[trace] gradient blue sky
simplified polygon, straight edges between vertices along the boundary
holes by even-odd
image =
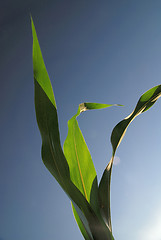
[[[0,79],[1,83],[0,100],[1,117],[0,122],[1,131],[0,190],[0,240],[46,240],[83,239],[73,217],[70,202],[55,180],[46,169],[41,160],[40,152],[41,140],[35,117],[33,76],[32,67],[32,39],[30,21],[30,12],[33,17],[44,58],[54,89],[58,110],[62,145],[67,135],[67,122],[77,110],[78,104],[85,101],[105,103],[119,103],[125,105],[124,107],[114,107],[104,110],[92,111],[82,114],[79,118],[79,123],[91,153],[99,179],[111,156],[110,134],[114,126],[132,111],[141,94],[156,85],[161,84],[161,0],[105,0],[101,1],[73,0],[24,0],[6,0],[1,3],[0,18]],[[113,168],[111,194],[112,219],[113,231],[116,240],[161,240],[161,102],[160,98],[152,109],[138,117],[130,126],[116,154],[121,162]]]

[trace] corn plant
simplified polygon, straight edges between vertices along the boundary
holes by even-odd
[[[105,169],[102,176],[100,183],[98,184],[96,171],[89,151],[77,122],[77,118],[82,112],[93,109],[100,109],[109,107],[114,105],[109,104],[89,103],[82,103],[79,105],[77,113],[68,121],[68,134],[62,150],[60,141],[56,102],[49,77],[44,63],[33,21],[31,18],[33,41],[33,65],[35,94],[35,105],[37,122],[42,138],[42,159],[46,167],[55,178],[67,195],[71,201],[73,211],[76,221],[85,240],[114,240],[112,229],[110,207],[110,185],[112,169],[115,153],[119,145],[123,138],[129,124],[133,121],[135,117],[149,109],[161,95],[161,85],[156,86],[144,93],[140,98],[134,110],[131,114],[116,125],[113,130],[111,136],[111,142],[113,150],[111,159]]]

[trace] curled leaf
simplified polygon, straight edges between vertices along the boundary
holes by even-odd
[[[148,110],[157,100],[161,95],[161,85],[159,85],[152,88],[143,94],[140,98],[134,110],[131,114],[116,125],[113,130],[111,136],[111,141],[113,149],[112,157],[104,172],[101,180],[99,186],[99,195],[100,205],[102,216],[107,224],[111,230],[112,231],[111,223],[110,204],[110,189],[111,175],[114,157],[116,151],[124,136],[129,125],[135,118],[135,117],[144,112]]]

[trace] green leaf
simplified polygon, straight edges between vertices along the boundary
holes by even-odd
[[[73,116],[68,122],[68,134],[66,139],[64,143],[64,153],[68,163],[70,171],[70,176],[72,181],[77,187],[85,197],[88,202],[90,203],[91,201],[90,196],[91,198],[91,193],[92,187],[97,188],[98,188],[97,183],[95,185],[95,180],[97,176],[96,173],[91,156],[89,151],[77,122],[76,118],[78,117],[80,113],[90,109],[98,109],[108,107],[113,105],[104,104],[92,103],[83,103],[81,104],[80,104],[76,115]],[[94,197],[96,201],[97,196],[95,195]],[[95,189],[94,192],[96,192]]]
[[[71,199],[77,202],[79,199],[79,205],[83,204],[83,207],[88,209],[88,204],[78,190],[72,183],[70,178],[69,167],[64,155],[61,147],[59,134],[57,113],[55,100],[50,81],[49,77],[47,73],[41,52],[35,30],[34,25],[32,20],[33,44],[33,66],[34,72],[35,94],[35,105],[37,121],[41,133],[42,141],[42,158],[45,165]]]
[[[90,201],[90,194],[93,182],[96,176],[96,172],[93,163],[88,149],[80,130],[76,118],[79,114],[80,112],[80,108],[79,106],[78,113],[74,116],[73,116],[71,120],[68,121],[68,135],[64,143],[64,153],[67,160],[69,166],[71,179],[72,181],[86,198],[89,203]]]
[[[91,232],[86,230],[86,226],[84,226],[84,225],[79,216],[79,215],[76,210],[73,204],[71,202],[73,213],[73,214],[78,225],[81,232],[84,237],[84,239],[89,240],[93,240],[93,237],[88,234],[88,232]]]
[[[109,164],[112,162],[110,162],[106,168],[102,176],[99,186],[99,191],[98,189],[99,195],[99,201],[101,214],[104,221],[109,228],[112,233],[111,215],[110,200],[110,195],[111,177],[111,170],[109,170]]]
[[[93,192],[97,193],[97,191],[95,191],[95,188],[98,188],[97,184],[98,183],[94,184],[94,180],[95,180],[97,176],[96,173],[91,156],[89,151],[77,122],[76,118],[78,117],[80,113],[86,111],[86,110],[97,109],[106,108],[114,105],[109,104],[89,103],[88,103],[81,103],[78,109],[77,114],[72,117],[68,122],[68,134],[66,139],[64,143],[64,153],[68,163],[70,171],[70,176],[72,181],[86,198],[88,202],[91,202],[91,193],[92,187],[94,187]],[[93,196],[96,201],[97,195]]]
[[[32,28],[33,40],[33,66],[34,78],[39,84],[47,95],[47,96],[55,107],[56,109],[56,105],[55,98],[53,92],[52,87],[49,76],[48,75],[43,59],[41,51],[37,37],[34,25],[32,18],[31,19]]]
[[[139,100],[133,112],[127,117],[116,125],[113,130],[111,136],[111,141],[113,149],[113,152],[112,157],[103,174],[99,187],[99,194],[100,204],[102,216],[107,223],[112,232],[111,222],[110,205],[110,187],[111,175],[114,157],[116,150],[121,142],[129,125],[135,118],[137,116],[143,112],[147,111],[156,101],[161,95],[161,85],[158,85],[149,90],[142,95]]]
[[[81,221],[84,225],[87,232],[89,236],[92,236],[91,240],[99,240],[99,235],[102,240],[111,240],[112,238],[111,234],[106,226],[102,220],[98,218],[91,206],[83,195],[80,191],[74,184],[71,180],[70,176],[69,167],[61,147],[59,133],[57,113],[55,99],[50,81],[43,59],[40,48],[35,29],[32,19],[31,20],[32,25],[33,43],[33,67],[34,73],[35,95],[35,105],[37,122],[38,124],[42,139],[42,158],[44,163],[47,168],[56,179],[61,186],[67,194],[72,202],[77,212]],[[98,232],[97,227],[99,230]]]
[[[122,140],[124,136],[128,126],[135,118],[137,116],[143,112],[147,111],[156,101],[161,95],[161,85],[159,85],[152,88],[143,94],[140,98],[133,112],[127,117],[116,125],[112,132],[111,137],[111,141],[113,149],[113,157],[115,153],[117,148]]]
[[[85,197],[86,199],[91,205],[98,216],[100,215],[100,211],[98,199],[98,190],[97,177],[96,173],[91,156],[82,134],[77,122],[76,118],[78,117],[81,112],[83,112],[87,110],[107,108],[114,105],[110,104],[90,103],[83,103],[81,104],[80,104],[76,115],[73,116],[68,122],[68,134],[66,139],[64,143],[64,153],[67,160],[69,166],[71,179],[72,181],[77,187]],[[82,233],[84,233],[85,232],[78,216],[75,211],[73,206],[73,213]]]
[[[62,187],[65,188],[65,184],[66,178],[70,179],[69,168],[63,153],[60,143],[57,114],[55,99],[49,77],[47,73],[41,52],[36,34],[36,32],[32,20],[33,44],[33,67],[34,73],[35,95],[35,103],[37,122],[41,133],[42,139],[42,158],[45,165],[54,176]]]

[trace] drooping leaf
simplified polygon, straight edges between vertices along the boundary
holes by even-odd
[[[111,141],[113,149],[113,152],[112,157],[103,174],[101,181],[99,185],[99,195],[101,211],[102,215],[104,219],[107,223],[112,231],[111,223],[110,204],[110,187],[111,175],[114,157],[116,150],[121,142],[129,125],[135,118],[135,117],[144,112],[148,110],[156,101],[161,95],[161,85],[158,85],[149,90],[142,95],[139,100],[133,112],[127,117],[116,125],[113,130],[111,136]]]
[[[61,186],[67,194],[72,202],[75,208],[79,214],[79,218],[84,225],[86,231],[89,236],[92,236],[91,240],[99,240],[100,238],[103,240],[111,240],[112,238],[111,233],[105,225],[103,221],[96,215],[93,209],[86,199],[80,191],[71,180],[70,176],[69,167],[61,147],[59,133],[57,113],[55,99],[51,85],[50,81],[43,59],[37,37],[34,25],[31,18],[32,25],[33,43],[33,65],[34,73],[35,95],[35,105],[37,122],[41,133],[42,141],[42,158],[44,163],[47,168],[56,179]]]

